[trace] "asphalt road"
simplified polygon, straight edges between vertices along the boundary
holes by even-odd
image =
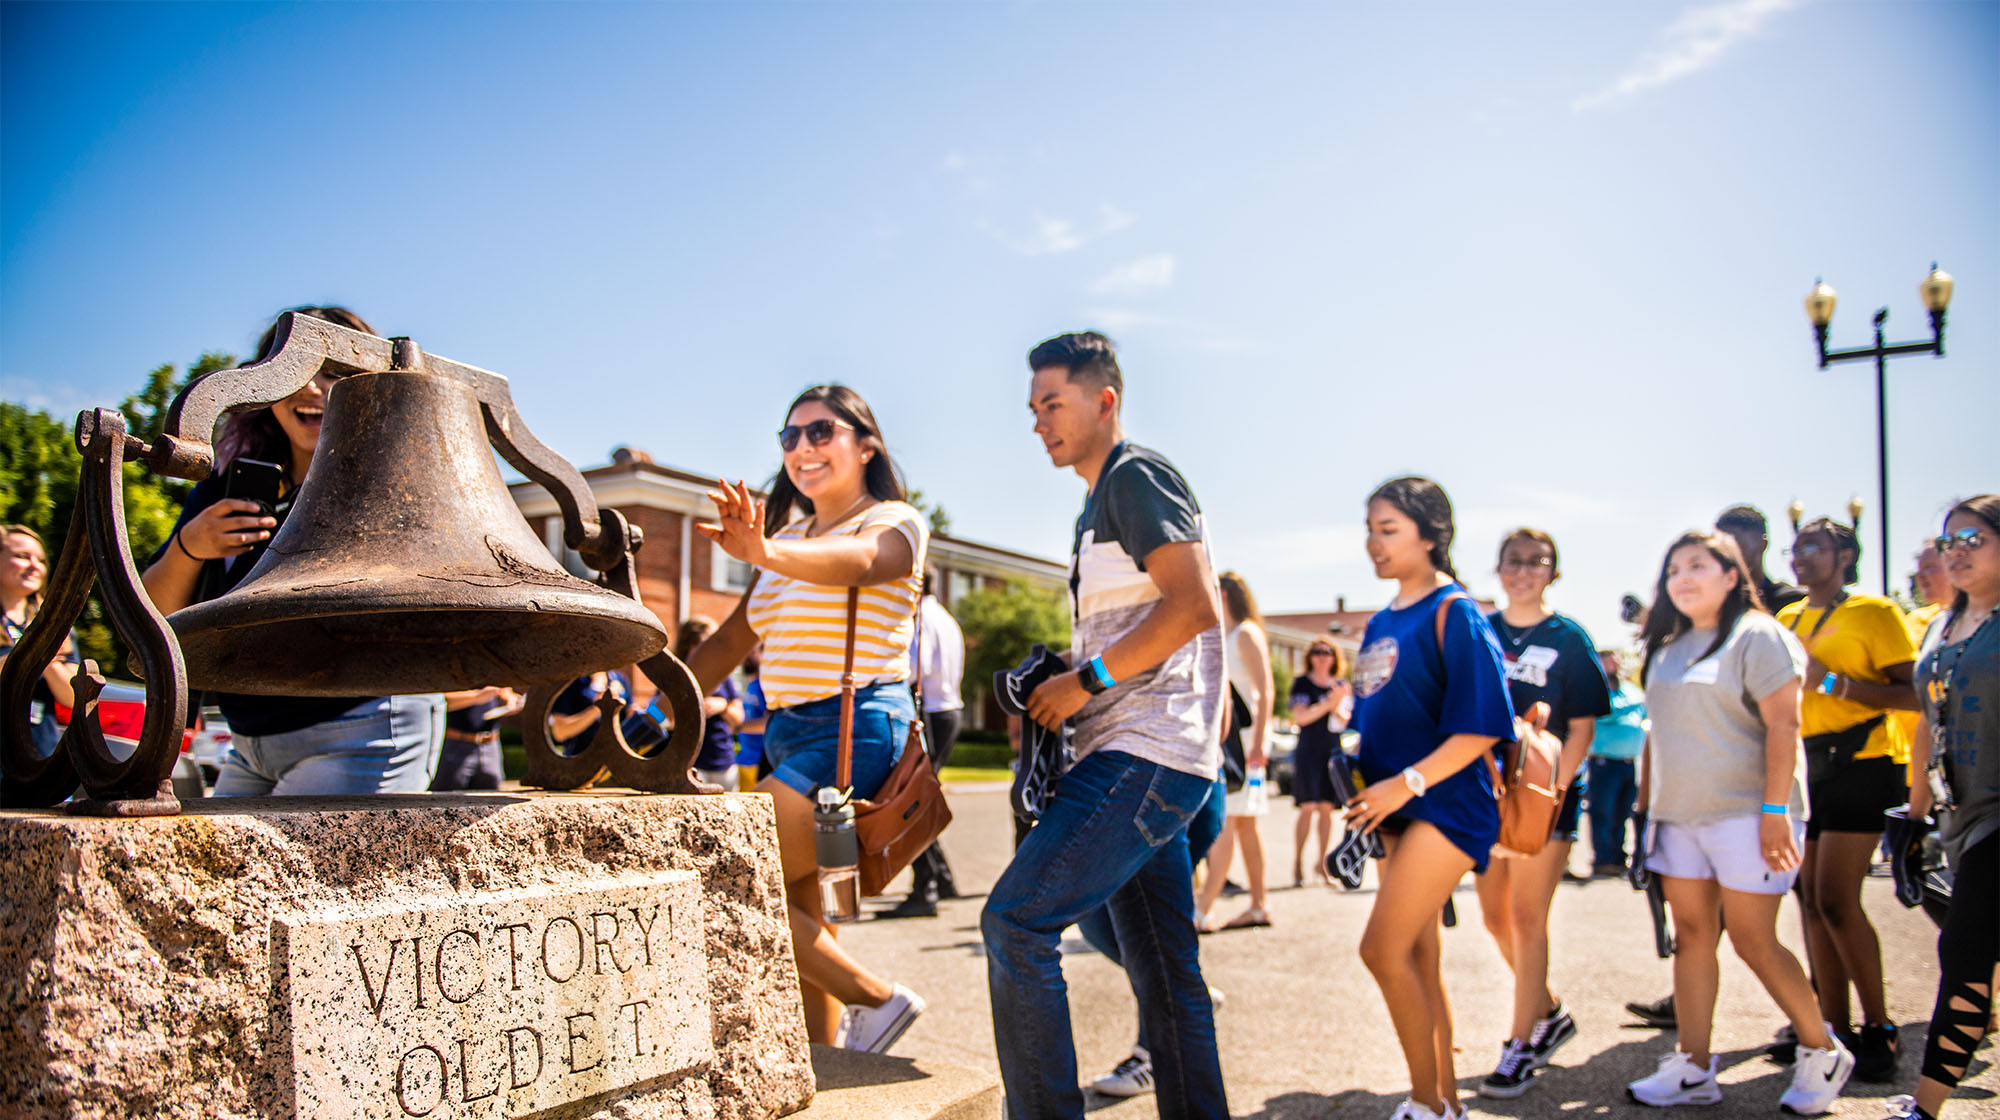
[[[1202,939],[1203,972],[1226,995],[1216,1023],[1232,1112],[1237,1117],[1387,1119],[1406,1092],[1407,1078],[1384,1005],[1355,951],[1373,891],[1284,886],[1269,895],[1273,927],[1217,933]],[[1511,977],[1481,924],[1469,879],[1455,899],[1462,923],[1445,934],[1446,984],[1454,1008],[1460,1084],[1475,1117],[1658,1117],[1663,1113],[1628,1101],[1623,1085],[1650,1073],[1673,1044],[1671,1034],[1640,1027],[1621,1008],[1626,1000],[1656,998],[1671,989],[1670,965],[1655,956],[1644,900],[1618,879],[1560,887],[1552,915],[1552,981],[1578,1021],[1579,1034],[1520,1099],[1490,1102],[1472,1094],[1497,1057],[1509,1016]],[[956,818],[944,841],[966,899],[944,903],[938,919],[857,922],[840,935],[862,961],[925,995],[930,1008],[892,1052],[997,1072],[978,920],[981,898],[1012,854],[1004,789],[955,787],[951,798]],[[1924,915],[1896,904],[1887,878],[1866,885],[1868,907],[1882,937],[1890,1008],[1904,1039],[1900,1075],[1895,1085],[1852,1084],[1830,1116],[1874,1120],[1885,1113],[1884,1098],[1913,1091],[1937,977],[1934,929]],[[1790,1070],[1767,1061],[1759,1049],[1783,1020],[1758,983],[1724,946],[1715,1045],[1722,1058],[1723,1105],[1690,1112],[1713,1117],[1774,1116]],[[1065,963],[1081,1072],[1086,1082],[1127,1056],[1135,1024],[1134,1005],[1122,973],[1079,941],[1065,942]],[[1947,1118],[2000,1117],[2000,1078],[1991,1044],[1980,1053]],[[1277,799],[1262,826],[1273,884],[1289,880],[1294,814],[1288,799]],[[1093,1102],[1107,1120],[1156,1116],[1151,1097]],[[1788,903],[1780,928],[1801,958],[1796,910]],[[1217,912],[1226,918],[1247,903],[1226,897]],[[900,898],[901,883],[873,906],[884,908]]]

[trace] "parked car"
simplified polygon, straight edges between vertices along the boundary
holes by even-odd
[[[99,726],[114,751],[129,756],[143,730],[145,711],[145,693],[142,686],[120,682],[108,682],[100,692],[97,702]],[[204,773],[191,750],[196,732],[189,728],[181,733],[181,748],[171,775],[173,791],[180,799],[196,799],[206,796]]]
[[[1295,771],[1295,754],[1297,743],[1296,731],[1274,729],[1270,735],[1271,746],[1268,779],[1280,794],[1287,796],[1291,794]],[[1349,729],[1341,734],[1341,750],[1351,758],[1358,748],[1359,734]]]

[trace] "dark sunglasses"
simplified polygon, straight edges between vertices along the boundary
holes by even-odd
[[[1335,651],[1331,648],[1317,647],[1308,650],[1308,656],[1335,656]]]
[[[1939,554],[1945,554],[1955,549],[1970,551],[1979,549],[1985,542],[1985,537],[1977,528],[1965,528],[1952,533],[1938,536],[1932,544]]]
[[[840,421],[822,418],[803,425],[786,425],[777,434],[782,451],[789,452],[796,449],[802,434],[813,447],[821,447],[830,442],[839,428],[855,430],[853,426]]]

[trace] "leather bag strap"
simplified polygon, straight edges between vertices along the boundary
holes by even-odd
[[[854,664],[857,622],[859,587],[850,587],[848,591],[844,663],[841,681],[841,704],[835,784],[843,793],[851,796],[852,788],[851,774],[855,696]]]

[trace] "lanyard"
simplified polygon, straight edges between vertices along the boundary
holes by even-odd
[[[1806,642],[1815,641],[1821,629],[1834,612],[1843,604],[1848,596],[1844,588],[1823,611],[1815,622],[1810,632],[1803,636]],[[1792,632],[1799,637],[1798,631],[1795,627]]]
[[[1989,612],[1978,627],[1955,646],[1955,651],[1949,666],[1943,665],[1943,656],[1947,643],[1945,639],[1956,619],[1948,615],[1944,619],[1938,642],[1931,655],[1931,679],[1928,690],[1937,711],[1932,723],[1931,754],[1926,768],[1927,772],[1940,770],[1946,758],[1950,723],[1950,705],[1953,692],[1952,682],[1964,653],[1992,623],[1994,612]],[[1953,808],[1950,785],[1948,781],[1944,786],[1944,796],[1940,809]]]

